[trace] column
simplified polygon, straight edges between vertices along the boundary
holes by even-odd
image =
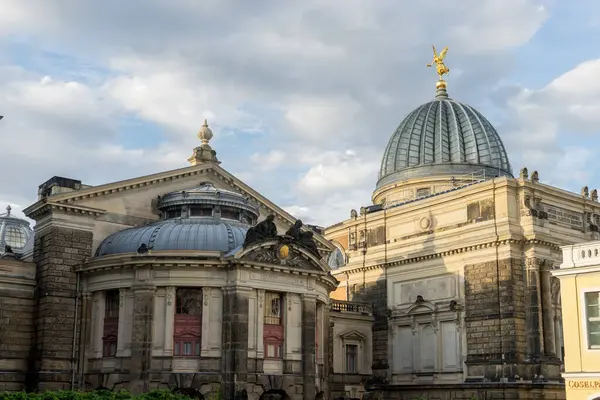
[[[131,320],[133,308],[130,296],[130,290],[126,288],[120,288],[120,302],[118,326],[117,356],[118,357],[129,357],[131,354]]]
[[[223,399],[234,399],[238,390],[244,389],[247,378],[248,340],[248,329],[249,297],[252,289],[248,288],[236,287],[231,286],[223,288],[222,348],[222,377],[223,375],[222,387]]]
[[[540,275],[540,268],[541,260],[529,255],[526,259],[526,296],[527,312],[526,316],[527,326],[527,335],[528,353],[530,358],[535,359],[543,354],[543,344],[542,340],[543,334],[543,325],[541,308]]]
[[[552,302],[551,272],[550,274],[551,263],[545,262],[542,266],[540,272],[542,309],[543,315],[543,334],[544,354],[549,357],[556,357],[555,340],[556,335],[554,327],[554,308]]]
[[[146,286],[137,286],[132,288],[134,295],[133,333],[132,337],[130,375],[131,389],[133,393],[137,394],[149,391],[151,361],[153,324],[154,306],[156,287],[148,285]]]
[[[93,292],[93,302],[91,328],[91,332],[90,336],[91,342],[90,357],[98,359],[103,357],[103,334],[105,310],[105,292],[101,291]]]
[[[257,299],[256,322],[257,326],[256,333],[256,359],[263,359],[264,357],[264,308],[265,290],[259,289],[257,292]]]
[[[315,391],[316,377],[315,331],[316,319],[316,296],[304,294],[302,300],[302,361],[303,383],[303,400],[314,400],[316,393]]]
[[[84,375],[87,368],[87,360],[89,357],[88,351],[91,343],[91,331],[90,327],[91,323],[92,305],[93,303],[91,293],[87,292],[83,292],[82,297],[80,328],[80,337],[78,357],[78,372],[79,374],[78,378],[77,389],[84,389]]]
[[[163,344],[164,351],[163,355],[169,357],[173,356],[173,345],[174,325],[174,321],[176,302],[176,287],[165,287],[166,300],[165,305],[165,314],[164,321],[165,319],[164,336],[164,346]]]

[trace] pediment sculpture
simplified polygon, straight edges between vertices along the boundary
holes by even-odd
[[[243,246],[244,248],[254,243],[270,239],[276,238],[278,235],[277,228],[274,222],[275,217],[272,213],[264,220],[253,227],[249,228],[246,234],[245,239]]]

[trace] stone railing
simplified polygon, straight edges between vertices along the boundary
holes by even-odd
[[[372,315],[372,307],[370,304],[355,302],[344,301],[338,300],[331,300],[331,306],[330,308],[332,312],[349,312],[356,313]]]

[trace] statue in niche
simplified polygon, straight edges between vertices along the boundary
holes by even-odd
[[[273,238],[277,237],[277,228],[274,222],[275,217],[272,213],[264,220],[255,226],[248,229],[243,246],[246,247],[251,244],[256,242]]]

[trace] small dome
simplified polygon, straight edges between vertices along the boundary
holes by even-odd
[[[7,246],[11,249],[14,254],[19,256],[22,255],[28,242],[32,242],[33,232],[28,221],[16,217],[11,214],[11,206],[6,207],[7,212],[3,214],[0,214],[0,255],[3,255]]]
[[[377,188],[396,182],[409,179],[443,175],[454,176],[484,173],[488,176],[512,176],[512,171],[505,148],[497,132],[488,120],[480,113],[468,105],[453,100],[449,98],[444,87],[440,87],[435,99],[415,109],[404,119],[390,139],[383,155]]]
[[[258,206],[240,194],[215,187],[212,183],[206,182],[193,189],[171,192],[159,198],[158,207],[162,215],[162,220],[143,227],[132,228],[117,232],[107,237],[99,246],[95,255],[99,256],[137,252],[140,247],[146,247],[149,251],[174,250],[216,251],[227,253],[243,244],[247,230],[256,223],[259,215]]]

